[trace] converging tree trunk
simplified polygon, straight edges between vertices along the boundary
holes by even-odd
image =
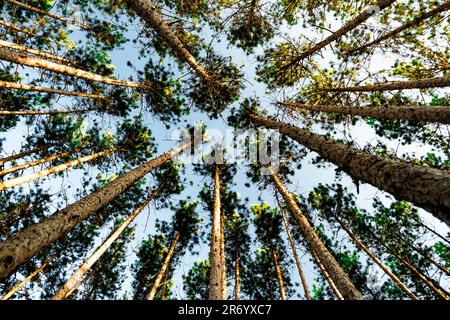
[[[226,295],[224,297],[222,264],[223,262],[221,258],[222,235],[221,230],[221,202],[220,193],[221,189],[220,172],[221,170],[220,165],[215,164],[213,171],[214,188],[213,195],[213,203],[211,239],[210,258],[211,271],[210,272],[209,300],[226,300]]]
[[[133,184],[147,174],[168,161],[191,146],[191,142],[186,142],[166,153],[154,159],[150,160],[122,175],[115,179],[106,186],[94,192],[62,210],[54,214],[40,222],[20,232],[0,243],[0,281],[4,280],[17,269],[21,265],[27,261],[42,249],[65,235],[82,221],[89,217],[89,216],[109,203]]]
[[[346,54],[353,54],[357,52],[363,51],[369,48],[379,44],[387,39],[392,38],[398,35],[405,30],[413,28],[418,26],[422,24],[426,20],[450,9],[450,1],[447,1],[442,4],[438,6],[434,9],[428,12],[426,12],[406,23],[400,26],[368,43],[354,49],[349,50]]]
[[[277,280],[279,289],[280,296],[280,300],[286,300],[286,296],[284,287],[284,283],[282,274],[278,260],[278,258],[275,247],[274,249],[273,247],[271,250],[273,262],[274,263]]]
[[[8,48],[0,47],[0,59],[26,66],[48,70],[60,74],[83,79],[88,81],[104,83],[104,84],[122,87],[127,87],[145,90],[152,90],[151,87],[143,84],[129,81],[112,79],[94,73],[60,64],[53,62],[34,56],[27,55],[16,52]]]
[[[167,22],[164,21],[160,13],[158,12],[157,7],[148,0],[125,0],[129,8],[135,12],[140,17],[164,40],[166,41],[168,46],[170,46],[177,57],[182,61],[190,65],[199,76],[205,80],[211,80],[212,78],[208,73],[196,60],[194,56],[188,51],[181,41],[170,27]]]
[[[0,191],[1,191],[33,181],[33,180],[42,178],[46,176],[60,172],[69,169],[78,165],[84,163],[98,159],[110,155],[118,150],[117,146],[106,150],[79,158],[60,165],[59,165],[46,169],[24,176],[15,178],[0,182]]]
[[[235,300],[240,300],[240,263],[239,252],[236,252],[235,257],[235,296]]]
[[[318,255],[321,262],[344,298],[351,300],[360,300],[363,298],[360,292],[356,288],[342,268],[325,246],[295,201],[292,196],[284,186],[279,177],[270,166],[268,169],[271,175],[273,183],[278,192],[281,194],[287,207],[296,220],[305,240],[313,251]]]
[[[414,122],[425,122],[450,124],[450,107],[442,106],[403,106],[373,107],[368,107],[328,105],[309,105],[294,103],[280,103],[281,106],[287,109],[297,111],[304,110],[316,112],[322,112],[337,113],[350,116],[359,116],[365,118],[376,118],[382,120],[406,120]]]
[[[89,108],[91,109],[87,109],[65,110],[61,110],[39,111],[14,111],[0,110],[0,116],[31,116],[48,115],[69,114],[75,114],[93,111],[96,109],[92,108]]]
[[[176,246],[177,245],[180,238],[180,234],[178,232],[173,240],[168,252],[165,258],[162,266],[152,286],[148,296],[148,300],[153,300],[164,276],[169,267],[171,259],[172,259]]]
[[[310,250],[312,257],[313,255],[314,260],[319,268],[324,278],[327,282],[330,288],[333,292],[335,296],[338,300],[344,300],[344,298],[335,284],[331,278],[329,274],[321,262],[314,250]]]
[[[39,38],[46,41],[53,43],[55,42],[54,40],[46,37],[42,37],[37,34],[25,29],[22,29],[8,23],[2,20],[0,20],[0,25],[4,26],[6,28],[18,33],[23,33],[29,36]]]
[[[48,144],[32,149],[22,152],[6,157],[0,159],[0,165],[2,165],[5,163],[20,159],[24,157],[41,151],[46,150],[52,147],[59,145],[60,144],[54,143],[52,144]]]
[[[322,158],[334,164],[355,179],[368,183],[391,194],[399,199],[409,201],[433,214],[439,219],[450,225],[450,198],[447,193],[450,188],[450,173],[445,171],[411,164],[397,160],[379,158],[369,153],[352,148],[342,143],[330,140],[325,137],[291,125],[254,114],[249,114],[250,120],[256,124],[277,130],[311,150],[318,153]]]

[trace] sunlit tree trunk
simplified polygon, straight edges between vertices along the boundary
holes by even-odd
[[[169,266],[166,270],[163,281],[163,284],[160,295],[161,300],[166,300],[167,291],[168,287],[168,279],[170,267],[170,264]]]
[[[50,258],[52,259],[49,259],[45,262],[37,269],[33,272],[27,277],[18,284],[5,295],[1,298],[0,299],[1,300],[7,300],[11,297],[16,293],[26,284],[33,278],[43,270],[50,262],[54,260],[54,258]]]
[[[253,114],[249,114],[250,120],[256,124],[269,128],[275,129],[320,155],[325,160],[331,162],[355,179],[368,183],[395,196],[399,199],[408,201],[428,211],[441,220],[450,225],[450,198],[447,193],[450,188],[450,172],[411,164],[397,160],[377,157],[369,153],[352,148],[344,144],[328,139],[324,136],[281,122]]]
[[[186,48],[181,41],[167,23],[163,19],[156,6],[148,0],[125,0],[129,8],[131,9],[149,25],[160,37],[166,41],[168,46],[172,49],[176,56],[182,61],[190,65],[200,77],[206,80],[210,80],[211,78],[207,71],[202,68],[195,58]]]
[[[316,112],[322,112],[337,113],[350,116],[359,116],[365,118],[375,118],[383,120],[406,120],[416,122],[433,122],[446,124],[450,124],[450,108],[443,106],[402,106],[398,107],[394,106],[384,107],[366,107],[348,106],[326,105],[309,105],[294,103],[281,103],[280,105],[285,108],[296,111],[305,110]]]
[[[235,300],[240,300],[240,263],[239,252],[236,252],[235,259]]]
[[[442,4],[438,6],[434,9],[428,12],[424,13],[408,22],[400,26],[368,43],[354,49],[349,50],[346,54],[352,54],[356,52],[363,51],[369,48],[379,44],[387,39],[392,38],[398,35],[405,30],[413,28],[418,26],[422,24],[426,20],[450,9],[450,1],[447,1]]]
[[[110,99],[104,95],[84,93],[80,92],[75,92],[63,90],[44,87],[41,86],[29,85],[13,82],[0,81],[0,88],[21,90],[30,91],[42,92],[51,94],[55,94],[71,96],[75,96],[81,98],[88,98],[98,100],[105,100]]]
[[[57,15],[43,10],[15,0],[3,0],[10,3],[16,6],[18,6],[29,11],[30,11],[43,15],[47,16],[56,20],[58,20],[66,24],[70,24],[78,27],[85,30],[92,30],[92,28],[79,22],[75,20],[71,20]]]
[[[39,38],[43,40],[45,40],[49,42],[55,42],[54,40],[46,37],[42,37],[28,30],[22,29],[8,23],[2,20],[0,20],[0,25],[4,26],[6,28],[18,33],[23,33],[29,36]]]
[[[227,296],[227,280],[226,265],[225,250],[225,246],[224,221],[224,217],[225,216],[221,215],[221,224],[220,228],[221,236],[221,253],[220,251],[221,259],[221,268],[222,288],[222,295],[226,300]]]
[[[386,91],[403,90],[418,89],[422,89],[441,88],[450,86],[450,76],[446,77],[442,77],[422,79],[418,80],[404,81],[395,81],[383,83],[378,83],[373,85],[361,86],[341,87],[327,88],[315,90],[317,92],[363,92]]]
[[[180,238],[180,234],[178,233],[177,233],[166,256],[162,266],[152,286],[148,296],[148,300],[153,300],[163,278],[166,273],[167,269],[168,269],[176,247]]]
[[[222,269],[221,248],[222,244],[221,221],[221,205],[220,192],[221,188],[220,173],[220,165],[215,165],[213,170],[214,190],[213,196],[214,200],[212,216],[212,221],[210,257],[211,272],[210,273],[209,300],[225,300],[226,296],[223,295],[224,291],[223,288]]]
[[[79,158],[60,165],[59,165],[33,173],[28,175],[7,180],[0,182],[0,191],[1,191],[30,182],[37,179],[69,169],[78,165],[84,163],[98,159],[109,155],[117,151],[119,149],[115,147],[100,152],[85,156]]]
[[[4,280],[20,266],[31,258],[41,250],[65,235],[82,221],[109,203],[140,179],[150,172],[159,167],[177,155],[190,147],[192,143],[189,141],[154,159],[150,160],[120,176],[115,179],[106,186],[92,193],[71,205],[45,219],[41,222],[31,226],[0,243],[0,281]]]
[[[312,250],[310,250],[311,254],[313,257],[322,274],[324,278],[327,282],[330,288],[333,292],[335,296],[338,300],[344,300],[344,298],[335,284],[331,278],[329,274],[321,262],[319,258],[316,253]]]
[[[298,271],[302,284],[304,290],[305,296],[307,300],[312,300],[312,298],[309,290],[307,281],[297,252],[294,241],[289,230],[289,225],[287,220],[285,216],[284,210],[280,207],[280,210],[283,222],[288,239],[291,247]]]
[[[60,144],[54,143],[53,144],[49,144],[22,152],[6,157],[0,159],[0,165],[2,165],[5,163],[20,159],[26,156],[45,150],[47,150],[52,147],[59,145]]]
[[[94,73],[60,64],[55,63],[35,56],[25,55],[4,47],[0,47],[0,59],[26,66],[48,70],[60,74],[83,79],[88,81],[104,83],[104,84],[123,87],[127,87],[145,90],[151,90],[151,87],[143,84],[134,82],[114,79],[105,77]]]
[[[295,218],[304,237],[310,248],[318,255],[321,262],[344,298],[351,300],[359,300],[363,299],[362,295],[356,288],[342,268],[325,246],[296,203],[292,196],[284,186],[277,174],[269,166],[269,170],[275,187],[282,196],[286,205]]]
[[[280,296],[280,300],[286,300],[286,296],[284,287],[284,283],[282,274],[278,260],[278,255],[277,257],[276,249],[272,248],[271,250],[273,262],[275,267],[276,275]]]
[[[20,165],[5,169],[0,171],[0,177],[7,174],[22,170],[48,162],[58,159],[77,153],[81,151],[86,148],[78,148],[78,149],[71,151],[66,152],[51,156],[45,157],[45,158],[33,161],[30,161]]]
[[[14,111],[0,110],[0,116],[31,116],[48,115],[69,114],[74,114],[88,112],[96,110],[92,108],[91,109],[87,109],[67,110],[62,110],[40,111]]]

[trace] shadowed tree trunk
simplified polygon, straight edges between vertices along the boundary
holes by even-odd
[[[9,238],[0,244],[0,281],[4,280],[16,270],[20,266],[41,250],[65,235],[82,221],[109,203],[122,193],[137,181],[153,170],[162,165],[177,155],[191,146],[191,142],[187,142],[156,158],[148,161],[124,174],[118,177],[106,186],[94,192],[62,210],[57,212],[44,220],[20,232]]]
[[[324,112],[337,113],[350,116],[359,116],[365,118],[375,118],[383,120],[406,120],[414,122],[433,122],[437,123],[450,124],[450,107],[444,106],[407,106],[371,107],[360,107],[329,105],[309,105],[294,103],[280,103],[281,106],[287,109],[296,111],[305,110],[317,112]]]
[[[48,162],[58,159],[77,153],[81,151],[86,148],[78,148],[78,149],[71,151],[66,152],[51,156],[46,157],[42,159],[27,162],[21,165],[16,166],[6,169],[0,171],[0,177],[7,174],[22,170]]]
[[[373,85],[361,86],[341,87],[318,89],[320,90],[313,90],[316,92],[363,92],[386,91],[403,90],[420,89],[441,88],[450,86],[450,76],[448,77],[442,77],[422,79],[418,80],[404,81],[395,81],[383,83],[378,83]]]
[[[135,12],[140,17],[164,40],[166,41],[168,46],[172,49],[176,56],[182,61],[190,65],[200,77],[207,81],[212,79],[208,72],[202,68],[195,58],[186,48],[174,32],[169,26],[167,22],[164,21],[160,13],[158,12],[157,7],[148,0],[125,0],[129,8]]]
[[[273,170],[271,167],[267,167],[270,173],[275,187],[282,196],[286,205],[295,218],[306,242],[311,249],[313,251],[318,255],[321,262],[344,298],[351,300],[359,300],[363,299],[362,295],[356,288],[342,268],[325,246],[296,203],[292,196],[284,186],[279,177]]]
[[[40,111],[14,111],[0,110],[0,116],[32,116],[47,115],[68,114],[74,114],[88,112],[96,110],[93,108],[89,109],[67,110],[62,110]]]
[[[50,262],[54,260],[54,258],[50,258],[52,259],[49,259],[45,262],[37,269],[33,272],[27,277],[18,284],[5,295],[1,298],[0,299],[1,300],[7,300],[11,297],[26,284],[33,278],[43,270]]]
[[[327,282],[329,286],[338,300],[344,300],[344,298],[338,289],[323,265],[320,260],[316,253],[312,250],[310,251],[313,257],[323,276]]]
[[[168,287],[168,277],[170,269],[170,264],[169,266],[166,270],[163,281],[163,284],[160,295],[161,299],[162,300],[166,300],[167,291]]]
[[[210,257],[210,262],[211,268],[210,275],[209,296],[209,300],[225,300],[227,296],[224,296],[222,273],[222,264],[223,262],[221,258],[222,235],[221,230],[221,205],[220,192],[221,188],[220,173],[220,166],[216,164],[213,169],[214,191],[213,197],[214,205],[213,203],[212,221]]]
[[[20,159],[24,157],[41,151],[46,150],[52,147],[59,145],[60,144],[54,143],[53,144],[49,144],[39,147],[33,149],[18,153],[14,155],[6,157],[0,159],[0,165],[2,165],[5,163]]]
[[[117,151],[119,149],[115,147],[103,151],[86,156],[70,161],[66,163],[42,170],[38,172],[32,173],[28,175],[7,180],[0,182],[0,191],[1,191],[33,181],[33,180],[42,178],[46,176],[60,172],[69,169],[78,165],[84,163],[98,159],[109,155]]]
[[[155,197],[157,197],[163,187],[159,187],[158,189],[151,193],[149,197],[118,227],[108,238],[86,261],[78,270],[74,272],[70,278],[58,291],[52,298],[52,300],[61,300],[65,299],[81,285],[81,281],[83,277],[89,270],[101,257],[120,236],[123,232]]]
[[[322,158],[334,164],[355,179],[368,183],[391,194],[399,199],[408,201],[428,211],[441,220],[450,225],[450,198],[447,193],[450,188],[450,173],[445,171],[411,164],[397,160],[379,158],[369,153],[358,150],[333,140],[329,140],[325,137],[291,125],[254,114],[249,114],[250,120],[256,124],[277,130],[311,150],[318,153]]]
[[[282,68],[286,69],[296,64],[302,60],[308,57],[322,49],[328,45],[354,29],[360,25],[365,21],[374,15],[385,9],[393,4],[397,0],[379,0],[376,4],[367,8],[361,13],[322,41],[316,44],[309,49],[304,52],[287,65]]]
[[[284,211],[278,202],[278,203],[283,222],[288,239],[291,247],[298,271],[302,284],[304,290],[305,296],[307,300],[312,300],[312,298],[309,290],[307,281],[301,265],[300,259],[297,252],[294,241],[289,230],[289,225],[287,219],[286,219]],[[277,201],[278,201],[278,197],[277,196]]]
[[[169,267],[171,259],[172,259],[176,246],[178,243],[180,237],[180,233],[177,233],[166,256],[162,266],[152,286],[148,296],[148,300],[153,300],[159,287],[161,282]]]
[[[416,27],[422,24],[426,20],[450,9],[450,1],[447,1],[442,4],[438,6],[434,9],[428,12],[424,13],[417,17],[413,19],[409,22],[404,24],[380,37],[368,43],[354,49],[348,51],[347,54],[352,54],[356,52],[363,51],[388,39],[398,35],[404,30]]]
[[[35,33],[31,32],[28,30],[22,29],[8,23],[2,20],[0,20],[0,25],[4,26],[4,27],[9,29],[15,32],[19,33],[23,33],[28,35],[29,36],[39,38],[47,41],[52,43],[56,42],[54,40],[46,37],[42,37],[38,35]]]
[[[92,28],[77,21],[68,19],[57,15],[38,8],[29,5],[15,0],[3,0],[10,3],[16,6],[18,6],[29,11],[30,11],[43,15],[47,16],[56,20],[58,20],[66,24],[70,24],[78,27],[82,29],[90,31]]]
[[[276,251],[276,249],[272,248],[271,250],[273,262],[275,267],[276,274],[279,290],[280,296],[280,300],[286,300],[283,277],[282,275],[278,261],[278,257]]]
[[[41,86],[29,85],[13,82],[0,81],[0,88],[21,90],[30,91],[42,92],[52,94],[57,94],[61,95],[74,96],[82,98],[88,98],[98,100],[106,100],[110,98],[104,95],[93,94],[78,92],[67,91],[63,90],[43,87]]]
[[[152,90],[151,87],[143,84],[134,82],[109,78],[90,72],[60,64],[55,63],[35,56],[25,55],[4,47],[0,47],[0,59],[14,63],[31,67],[43,69],[51,71],[60,74],[77,78],[80,78],[88,81],[104,83],[108,85],[146,90]]]

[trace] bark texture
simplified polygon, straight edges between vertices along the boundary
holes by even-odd
[[[282,274],[278,260],[278,256],[276,252],[276,249],[272,248],[272,257],[275,268],[278,285],[280,296],[280,300],[286,300],[286,296],[284,287],[284,283]]]
[[[116,197],[122,193],[133,184],[148,173],[159,167],[178,154],[191,146],[191,142],[187,142],[156,158],[144,163],[136,168],[120,176],[106,186],[47,218],[41,222],[30,227],[20,232],[1,243],[0,244],[0,281],[4,280],[16,270],[20,266],[31,258],[42,249],[65,235],[83,220],[112,201]]]
[[[255,123],[271,129],[275,129],[320,155],[324,159],[334,164],[355,179],[368,183],[393,195],[398,199],[408,201],[430,212],[437,218],[450,225],[450,180],[450,172],[411,164],[397,160],[376,157],[372,154],[355,149],[338,142],[326,139],[325,137],[291,125],[256,115],[251,113],[250,119]]]

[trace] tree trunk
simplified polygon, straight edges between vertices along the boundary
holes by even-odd
[[[170,268],[170,266],[169,266],[166,271],[164,276],[162,290],[161,288],[160,299],[162,300],[166,300],[167,291],[168,287],[168,282],[167,284],[169,272]]]
[[[74,61],[72,61],[66,58],[55,55],[54,54],[30,48],[28,48],[19,44],[9,42],[2,40],[0,40],[0,46],[2,47],[6,47],[12,49],[13,49],[27,53],[36,55],[53,60],[54,60],[61,63],[68,63],[74,65],[78,65],[78,63]]]
[[[20,159],[26,156],[39,152],[43,150],[46,150],[52,147],[59,145],[58,143],[52,143],[54,144],[49,144],[33,149],[18,153],[17,154],[0,159],[0,165],[2,165],[5,163]]]
[[[78,149],[71,151],[66,152],[51,156],[46,157],[42,159],[27,162],[23,164],[6,169],[0,171],[0,177],[7,174],[22,170],[48,162],[58,159],[77,153],[81,151],[86,148],[78,148]]]
[[[70,24],[78,27],[82,29],[90,31],[92,28],[79,22],[75,20],[71,20],[54,14],[35,7],[29,5],[15,0],[4,0],[14,5],[33,12],[50,17],[56,20],[58,20],[66,24]]]
[[[362,23],[374,15],[385,9],[394,3],[397,0],[379,0],[375,5],[367,8],[361,13],[322,41],[316,44],[312,47],[297,57],[291,62],[282,69],[288,68],[296,64],[302,60],[308,57],[322,49],[357,27]]]
[[[304,238],[312,250],[318,255],[321,262],[345,299],[354,300],[360,300],[363,298],[360,292],[356,288],[342,268],[325,246],[307,219],[303,214],[290,193],[286,189],[277,174],[269,167],[274,185],[284,198],[285,203],[289,209],[289,211],[293,214],[304,237]]]
[[[110,98],[104,95],[93,94],[78,92],[67,91],[63,90],[43,87],[41,86],[29,85],[13,82],[0,81],[0,88],[21,90],[30,91],[42,92],[50,94],[57,94],[70,96],[74,96],[82,98],[88,98],[98,100],[106,100]]]
[[[52,300],[61,300],[65,299],[74,291],[81,285],[81,279],[89,270],[101,257],[120,236],[123,232],[155,197],[161,192],[163,186],[161,186],[151,194],[107,239],[86,261],[70,278],[58,291],[52,298]]]
[[[96,265],[93,270],[84,277],[78,284],[74,286],[67,292],[66,297],[66,298],[71,296],[74,291],[75,291],[85,283],[94,275],[101,269],[101,265]],[[90,297],[92,293],[92,291],[91,289],[85,297],[85,300],[89,300]]]
[[[173,255],[175,249],[180,237],[180,233],[177,233],[166,256],[162,266],[153,284],[148,296],[148,300],[153,300],[156,294],[157,290],[160,285],[162,279],[168,268]]]
[[[367,247],[362,242],[350,229],[342,220],[335,216],[335,219],[346,232],[358,247],[359,247],[386,273],[397,286],[413,300],[419,300],[417,296],[394,274],[389,270],[377,256]]]
[[[271,249],[272,253],[273,263],[274,263],[276,274],[279,290],[280,296],[280,300],[286,300],[285,290],[284,287],[284,283],[282,275],[278,261],[278,256],[277,258],[276,250],[273,248]]]
[[[307,300],[312,300],[312,299],[308,286],[306,278],[301,265],[300,259],[297,252],[294,241],[289,230],[289,227],[288,222],[285,216],[284,209],[280,206],[279,202],[280,211],[285,229],[294,257],[298,271],[302,284],[304,290],[305,296]],[[277,200],[278,202],[278,197]]]
[[[337,113],[352,116],[359,116],[365,118],[375,118],[383,120],[406,120],[414,122],[433,122],[437,123],[450,124],[450,107],[444,106],[421,107],[417,106],[405,106],[398,107],[394,106],[384,107],[360,107],[329,105],[309,105],[294,103],[281,103],[282,106],[288,109],[297,111],[300,110],[305,110],[317,112],[324,112]]]
[[[129,8],[135,12],[140,17],[162,38],[173,51],[178,58],[191,66],[200,77],[207,81],[211,80],[212,78],[200,65],[195,58],[185,47],[177,36],[163,19],[157,9],[157,7],[148,0],[125,0]]]
[[[225,248],[225,244],[224,223],[224,217],[225,216],[221,215],[221,224],[220,228],[221,236],[221,253],[220,251],[221,259],[221,268],[222,288],[222,295],[226,300],[227,296],[227,278],[226,267]]]
[[[0,59],[26,66],[48,70],[60,74],[77,78],[80,78],[89,81],[103,83],[108,85],[146,90],[148,91],[153,89],[151,87],[140,83],[109,78],[90,72],[60,64],[55,63],[35,56],[25,55],[4,47],[0,47]]]
[[[329,286],[338,300],[344,300],[344,298],[338,289],[323,265],[320,260],[316,253],[311,249],[310,251],[323,276],[327,282]]]
[[[3,181],[0,182],[0,191],[1,191],[33,181],[33,180],[42,178],[46,176],[60,172],[69,169],[78,165],[84,163],[98,159],[110,155],[118,150],[117,146],[100,152],[89,155],[70,161],[66,163],[42,170],[38,172],[32,173],[28,175]]]
[[[226,300],[226,296],[224,296],[222,273],[222,269],[221,248],[222,244],[221,225],[221,204],[220,193],[221,189],[220,174],[220,169],[219,165],[215,165],[213,170],[214,190],[214,204],[212,216],[211,246],[210,251],[210,261],[211,269],[210,273],[209,300]]]
[[[395,81],[364,86],[339,87],[331,88],[327,88],[316,90],[314,92],[365,92],[384,91],[403,90],[418,89],[422,89],[441,88],[450,86],[450,76],[446,77],[442,77],[422,79],[418,80],[406,81]]]
[[[54,258],[51,258],[46,261],[37,269],[33,272],[31,274],[18,284],[5,295],[1,298],[0,299],[1,300],[7,300],[12,296],[21,288],[27,283],[44,269],[50,262],[54,260]]]
[[[450,225],[450,198],[447,193],[450,188],[450,173],[445,171],[406,163],[397,160],[383,159],[334,141],[330,141],[325,137],[291,125],[259,116],[254,114],[249,114],[251,121],[257,124],[273,129],[277,129],[282,133],[320,155],[324,159],[331,162],[354,178],[370,184],[393,195],[399,199],[409,201],[433,214],[439,219]]]
[[[148,161],[124,174],[118,177],[106,186],[94,192],[89,195],[38,223],[20,232],[1,243],[0,244],[0,281],[4,281],[17,268],[41,250],[57,240],[61,238],[81,222],[113,200],[137,181],[150,172],[159,167],[183,151],[191,146],[192,142],[187,142],[156,158]]]
[[[34,33],[24,29],[21,29],[2,20],[0,20],[0,25],[4,26],[6,28],[19,33],[23,33],[28,35],[29,36],[39,38],[47,41],[52,43],[56,42],[54,40],[46,37],[42,37]]]
[[[67,110],[62,110],[40,111],[31,111],[33,110],[25,111],[16,111],[0,110],[0,116],[31,116],[48,115],[69,114],[74,114],[88,112],[96,110],[93,107],[89,109]]]
[[[235,300],[240,300],[240,265],[239,252],[236,252],[235,259]]]
[[[409,22],[404,24],[380,37],[368,43],[354,49],[348,51],[347,54],[352,54],[356,52],[363,51],[372,46],[377,45],[385,40],[393,37],[398,35],[404,30],[419,26],[426,20],[442,12],[444,12],[450,9],[450,1],[446,1],[441,5],[430,11],[422,14]]]

